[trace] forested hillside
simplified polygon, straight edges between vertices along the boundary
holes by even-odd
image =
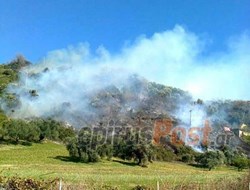
[[[222,100],[212,101],[194,100],[189,93],[177,88],[155,83],[135,74],[130,75],[127,81],[121,86],[107,85],[79,96],[84,102],[84,109],[75,108],[72,103],[74,99],[69,99],[53,108],[53,112],[37,117],[22,117],[23,111],[23,98],[28,99],[31,107],[33,102],[38,102],[44,94],[35,88],[16,90],[17,94],[9,89],[19,87],[25,81],[19,79],[25,74],[28,80],[32,80],[38,83],[46,73],[46,76],[53,74],[49,68],[41,68],[41,72],[24,73],[23,69],[33,65],[21,55],[9,63],[0,65],[1,105],[0,142],[23,143],[40,142],[46,139],[65,142],[70,155],[73,159],[85,162],[95,162],[103,158],[119,157],[123,159],[135,159],[139,165],[143,165],[154,160],[181,160],[187,162],[193,162],[196,158],[197,162],[210,168],[219,163],[222,158],[219,153],[208,153],[202,156],[193,150],[206,151],[210,149],[221,150],[223,155],[230,150],[230,154],[235,156],[248,151],[245,144],[241,146],[244,141],[248,142],[248,136],[240,138],[232,132],[245,123],[245,131],[249,131],[250,121],[250,102],[238,100]],[[166,122],[171,122],[169,131],[163,135],[157,145],[155,139],[157,123],[162,122],[163,127],[167,127]],[[203,161],[210,157],[218,159],[218,162],[206,166],[208,161]],[[204,141],[206,126],[209,127],[208,140]],[[232,164],[232,158],[222,163]],[[224,139],[231,135],[230,141]]]

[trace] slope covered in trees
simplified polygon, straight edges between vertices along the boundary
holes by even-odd
[[[87,106],[85,112],[69,112],[66,110],[74,110],[69,102],[64,102],[51,114],[46,117],[36,118],[11,118],[12,114],[17,110],[22,103],[19,94],[9,93],[7,89],[10,83],[15,83],[19,86],[19,73],[23,67],[29,66],[31,63],[25,60],[22,56],[18,56],[16,59],[5,65],[0,65],[0,90],[1,102],[5,104],[0,115],[0,141],[5,141],[17,143],[22,142],[38,142],[44,139],[58,140],[66,143],[70,156],[74,159],[85,162],[94,162],[106,157],[109,159],[113,156],[136,161],[139,165],[143,165],[154,160],[179,160],[190,163],[195,161],[200,164],[211,169],[216,165],[222,163],[233,164],[233,160],[230,155],[234,158],[242,152],[237,143],[232,143],[228,145],[237,144],[232,147],[233,154],[228,154],[222,151],[226,144],[220,144],[216,148],[221,150],[222,152],[207,153],[201,156],[191,148],[187,147],[186,138],[177,145],[171,142],[172,136],[182,139],[182,134],[172,132],[180,126],[185,127],[184,131],[188,132],[195,119],[201,115],[195,115],[195,109],[204,115],[196,127],[203,127],[203,120],[209,118],[212,128],[212,132],[208,139],[212,141],[215,136],[223,135],[227,135],[223,129],[226,126],[232,129],[239,128],[243,123],[246,124],[246,130],[249,130],[250,122],[250,105],[249,101],[220,100],[204,102],[202,99],[194,100],[189,93],[180,89],[151,82],[137,75],[131,75],[126,83],[122,86],[109,85],[102,88],[95,92],[84,96]],[[169,133],[170,136],[165,136],[161,140],[161,144],[155,145],[153,140],[155,121],[169,119],[172,121],[173,127]],[[39,92],[35,89],[27,89],[27,97],[39,99]],[[195,148],[206,151],[209,146],[202,144],[201,139]],[[39,82],[39,73],[33,73],[28,77],[35,77]],[[72,114],[68,122],[66,115],[70,113]],[[48,67],[42,72],[49,72]],[[215,161],[210,163],[209,159]],[[193,110],[193,120],[191,116]],[[231,159],[228,163],[226,159]],[[185,113],[188,117],[184,117]],[[202,135],[198,133],[194,135]],[[170,141],[166,139],[170,137]]]

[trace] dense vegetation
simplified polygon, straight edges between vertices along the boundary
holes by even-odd
[[[10,120],[3,122],[2,125],[0,132],[0,138],[3,142],[4,141],[12,142],[18,144],[20,140],[21,141],[30,142],[39,142],[43,140],[43,139],[47,139],[64,142],[68,137],[72,137],[75,136],[75,132],[73,128],[71,127],[66,126],[62,123],[51,119],[39,119],[28,121],[17,119],[10,119]]]
[[[118,157],[125,160],[134,160],[138,165],[145,166],[150,162],[154,160],[163,161],[171,161],[175,159],[175,154],[171,151],[166,149],[162,146],[158,146],[154,145],[145,138],[138,133],[133,131],[129,130],[124,134],[112,139],[113,142],[104,142],[103,140],[105,137],[100,134],[96,134],[91,130],[87,128],[82,128],[78,134],[77,138],[74,138],[68,141],[67,148],[71,157],[76,160],[84,162],[95,162],[100,161],[101,158],[106,158],[110,161],[112,157]]]
[[[186,104],[194,104],[205,110],[212,119],[214,123],[215,128],[219,130],[222,125],[233,126],[230,128],[238,128],[242,123],[246,124],[246,131],[250,131],[250,101],[216,101],[205,103],[201,100],[193,101],[191,96],[186,92],[176,88],[169,87],[144,80],[136,76],[132,76],[130,86],[127,86],[120,90],[113,86],[109,87],[98,93],[91,100],[92,109],[99,113],[105,118],[107,108],[115,110],[121,109],[122,105],[129,101],[142,103],[134,110],[129,110],[129,118],[124,123],[135,124],[132,128],[125,128],[120,131],[115,131],[115,136],[110,135],[104,126],[103,121],[97,120],[101,125],[97,128],[93,128],[89,126],[79,129],[75,129],[67,123],[56,120],[53,118],[39,118],[19,119],[11,118],[5,115],[4,111],[0,109],[0,144],[13,144],[32,145],[32,143],[41,143],[46,140],[50,140],[64,143],[70,156],[66,160],[82,163],[97,162],[101,162],[105,160],[121,159],[125,162],[131,163],[145,167],[149,167],[149,163],[157,161],[180,161],[196,167],[207,168],[209,171],[221,166],[235,166],[240,172],[244,169],[250,168],[250,162],[246,155],[246,151],[240,147],[231,147],[224,145],[215,149],[210,149],[207,146],[201,147],[202,153],[196,152],[190,147],[184,144],[172,144],[168,142],[164,142],[160,144],[155,144],[152,140],[152,131],[146,130],[148,126],[152,125],[152,121],[158,117],[162,118],[166,117],[170,117],[173,110],[178,110],[179,102]],[[8,64],[4,65],[0,65],[0,96],[1,100],[7,102],[10,108],[14,108],[19,104],[17,95],[7,93],[6,89],[10,83],[15,83],[18,79],[20,69],[31,64],[31,63],[25,60],[23,56],[17,56],[17,58]],[[41,185],[39,181],[23,181],[19,178],[15,178],[13,184],[19,183],[24,186],[26,182],[35,185]],[[141,100],[133,94],[147,93],[147,98]],[[165,110],[161,115],[154,115],[159,106]],[[245,142],[250,144],[250,140],[249,136],[242,136]],[[115,111],[111,113],[113,118],[120,117]],[[30,90],[29,92],[32,96],[36,96],[36,90]],[[182,122],[176,117],[175,122]],[[12,180],[7,183],[12,185]],[[2,178],[3,181],[7,182],[5,178]]]
[[[109,160],[113,157],[117,157],[127,160],[133,160],[140,165],[145,166],[154,160],[168,161],[177,160],[189,163],[196,163],[207,168],[211,169],[220,164],[239,165],[238,162],[244,160],[244,154],[238,154],[238,149],[229,150],[235,154],[221,151],[208,151],[204,148],[205,154],[198,154],[189,147],[184,145],[178,146],[167,143],[156,145],[151,142],[150,135],[151,130],[145,130],[141,132],[141,126],[148,126],[153,124],[147,120],[152,120],[153,113],[160,107],[164,108],[164,112],[160,117],[169,117],[171,112],[178,109],[179,103],[186,104],[192,103],[192,97],[186,92],[176,88],[169,87],[152,82],[151,83],[135,75],[130,78],[130,84],[122,88],[121,91],[114,86],[111,86],[98,93],[92,98],[90,103],[95,111],[105,115],[105,111],[107,107],[114,110],[121,109],[122,103],[131,102],[142,102],[138,106],[136,110],[132,111],[131,120],[126,121],[130,123],[137,122],[134,128],[121,132],[114,131],[118,134],[111,140],[105,133],[105,128],[96,128],[86,127],[77,131],[65,123],[57,121],[52,118],[35,118],[27,120],[17,119],[10,119],[1,110],[0,117],[0,142],[23,143],[40,142],[45,139],[65,142],[71,158],[83,162],[97,162],[104,158]],[[228,123],[234,126],[238,126],[243,123],[250,127],[250,102],[238,101],[217,101],[206,103],[199,99],[193,103],[206,110],[207,114],[211,116],[223,115],[223,117],[214,117],[214,123]],[[8,102],[8,106],[12,107],[18,106],[18,99],[15,94],[8,94],[5,90],[9,84],[18,80],[18,73],[22,68],[32,64],[19,54],[16,59],[5,65],[0,65],[0,71],[1,77],[0,84],[1,88],[0,95],[2,99]],[[135,94],[146,94],[148,98],[140,99]],[[30,90],[31,95],[37,94],[35,90]],[[117,114],[111,113],[115,119]],[[225,160],[230,158],[230,162]],[[237,161],[231,161],[235,158]],[[246,142],[249,139],[245,138]],[[154,116],[159,117],[159,115]]]
[[[19,142],[22,143],[40,142],[44,139],[48,139],[58,141],[65,141],[67,137],[75,136],[75,132],[72,126],[67,126],[65,123],[56,121],[50,118],[37,118],[29,120],[15,119],[8,118],[2,110],[0,110],[0,142],[5,142],[18,144]],[[14,60],[7,64],[0,65],[0,98],[3,100],[8,102],[10,106],[17,101],[17,100],[14,94],[9,94],[5,91],[9,83],[15,83],[18,79],[18,75],[20,70],[24,67],[29,66],[31,63],[25,59],[22,55],[18,55]]]

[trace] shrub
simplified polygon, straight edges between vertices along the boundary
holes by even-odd
[[[223,164],[225,158],[223,153],[219,151],[207,151],[207,152],[200,154],[195,157],[195,161],[201,165],[201,166],[209,169],[209,171],[218,165]]]
[[[240,171],[241,171],[246,168],[249,167],[249,163],[250,163],[249,161],[250,160],[244,157],[238,157],[234,159],[233,162],[233,166],[237,167],[239,172]]]
[[[190,163],[194,161],[194,156],[190,154],[186,154],[182,155],[181,161],[186,163]]]
[[[154,151],[154,156],[153,156],[155,160],[162,161],[173,161],[176,157],[174,153],[170,150],[169,150],[164,147],[160,146],[156,146],[152,148],[154,149],[153,153]]]
[[[51,181],[47,181],[30,179],[24,179],[17,177],[12,177],[8,178],[6,177],[0,176],[0,189],[12,190],[27,189],[25,190],[42,189],[58,189],[58,187],[57,183],[58,179],[55,179]]]
[[[2,73],[2,74],[7,75],[12,75],[13,71],[9,69],[8,70],[4,70]]]

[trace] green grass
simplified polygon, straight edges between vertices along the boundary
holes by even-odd
[[[117,159],[116,161],[104,161],[97,163],[88,164],[71,162],[67,160],[68,156],[68,153],[64,145],[51,142],[46,142],[42,144],[33,144],[32,146],[12,145],[0,145],[0,167],[1,175],[8,176],[17,176],[25,178],[29,177],[37,179],[46,179],[62,178],[63,182],[78,184],[86,184],[87,187],[99,187],[105,184],[106,185],[116,186],[120,189],[130,189],[138,184],[153,187],[155,187],[158,180],[161,187],[166,187],[167,184],[173,184],[204,183],[208,183],[212,181],[222,180],[226,179],[231,180],[238,178],[245,174],[247,172],[238,172],[235,168],[220,167],[210,171],[199,168],[197,168],[180,163],[156,162],[150,164],[148,168],[144,168],[121,163],[122,161]]]

